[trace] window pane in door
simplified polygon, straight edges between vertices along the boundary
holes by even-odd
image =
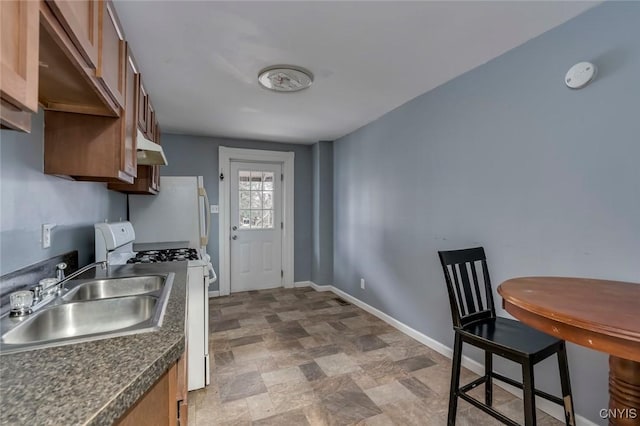
[[[250,188],[250,176],[251,176],[249,171],[240,171],[239,174],[239,189],[242,190],[249,190]]]
[[[251,190],[262,190],[262,172],[257,172],[253,171],[255,172],[251,172]]]
[[[262,210],[251,210],[250,216],[251,228],[263,228],[262,222],[263,218],[263,215]]]
[[[263,210],[263,228],[273,228],[273,211],[271,210]]]
[[[273,207],[273,192],[271,191],[263,191],[262,196],[263,194],[263,208],[266,209],[272,209]]]
[[[273,186],[274,174],[271,172],[264,172],[263,177],[263,189],[266,190],[273,190]]]
[[[250,227],[250,211],[248,210],[240,210],[239,219],[239,228],[242,229],[249,229]]]
[[[239,206],[240,209],[249,209],[250,207],[250,198],[251,194],[250,191],[240,191]]]
[[[251,209],[261,209],[262,207],[261,192],[259,191],[251,191]]]

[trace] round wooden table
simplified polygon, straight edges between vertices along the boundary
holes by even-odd
[[[553,277],[524,277],[507,280],[498,287],[498,293],[503,297],[503,308],[519,320],[539,330],[570,342],[609,354],[609,411],[599,410],[600,416],[609,418],[609,424],[619,426],[640,425],[640,284],[581,278]]]

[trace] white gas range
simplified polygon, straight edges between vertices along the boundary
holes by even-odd
[[[181,242],[135,244],[136,251],[134,251],[135,232],[131,222],[95,223],[95,251],[96,261],[106,260],[112,265],[167,262],[176,261],[187,261],[188,321],[188,390],[203,388],[210,383],[210,374],[208,349],[209,321],[208,289],[210,282],[215,281],[216,277],[208,256],[200,249],[189,248]]]

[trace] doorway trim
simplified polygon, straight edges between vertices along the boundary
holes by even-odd
[[[294,284],[294,162],[295,156],[294,152],[272,151],[253,149],[245,149],[220,146],[219,151],[219,260],[220,267],[219,276],[219,295],[224,296],[230,294],[230,275],[231,269],[230,260],[230,189],[229,181],[231,161],[282,163],[283,168],[283,219],[282,252],[283,284],[284,288],[293,288]]]

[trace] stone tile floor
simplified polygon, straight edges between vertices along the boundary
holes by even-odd
[[[189,393],[189,425],[371,425],[446,425],[451,361],[359,308],[340,299],[330,292],[317,292],[311,288],[279,289],[245,292],[210,300],[210,328],[211,384],[207,388]],[[500,425],[497,421],[464,401],[458,401],[457,426]],[[494,407],[522,424],[522,400],[494,385]],[[561,425],[559,421],[538,410],[538,425]],[[462,380],[465,384],[478,376],[463,368]],[[482,386],[472,391],[475,397],[482,398],[484,390]]]

